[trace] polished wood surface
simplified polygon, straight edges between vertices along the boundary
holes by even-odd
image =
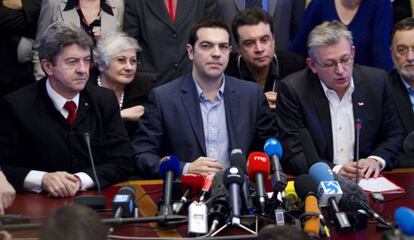
[[[140,216],[155,216],[157,212],[157,200],[162,197],[162,180],[144,180],[142,181],[131,181],[122,183],[108,188],[102,191],[106,198],[106,210],[99,214],[104,218],[110,218],[112,215],[111,203],[114,195],[121,186],[126,185],[132,185],[136,190]],[[52,198],[42,194],[24,193],[17,195],[14,203],[7,211],[8,214],[19,214],[30,217],[33,222],[40,222],[58,207],[75,202],[73,198]],[[382,174],[410,192],[403,194],[392,194],[384,195],[386,199],[397,198],[399,199],[384,203],[375,203],[370,198],[370,206],[387,220],[393,220],[394,210],[400,206],[405,206],[414,209],[414,194],[411,190],[414,186],[414,169],[398,169],[391,172]],[[186,236],[187,226],[183,226],[168,230],[159,229],[156,223],[151,224],[134,224],[121,226],[117,227],[113,234],[122,236],[175,237]],[[361,231],[354,233],[337,233],[335,229],[331,228],[332,239],[381,239],[384,230],[376,229],[375,221],[370,221],[366,230]],[[37,231],[19,231],[13,233],[14,237],[37,237]],[[89,191],[78,194],[80,195],[97,194],[93,191]],[[244,233],[236,230],[237,234],[242,234]],[[228,231],[224,234],[229,234],[233,231]]]

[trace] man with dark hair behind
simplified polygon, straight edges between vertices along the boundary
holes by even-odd
[[[391,78],[390,78],[393,91],[394,100],[396,104],[397,112],[400,118],[405,131],[405,136],[412,136],[405,139],[403,151],[401,151],[395,162],[396,167],[414,167],[414,151],[412,150],[414,145],[414,90],[414,18],[410,17],[400,21],[394,25],[392,33],[392,47],[391,45],[392,57],[395,68],[390,74]]]
[[[40,229],[39,240],[106,240],[110,229],[102,223],[95,212],[91,209],[80,205],[67,205],[59,208],[51,215],[47,218]]]
[[[228,167],[231,149],[239,148],[245,153],[263,148],[264,141],[275,133],[275,122],[271,115],[265,96],[259,86],[255,83],[244,81],[225,75],[224,71],[227,66],[231,49],[230,40],[230,32],[226,24],[205,17],[191,27],[187,50],[188,56],[193,63],[192,72],[166,84],[154,89],[150,94],[145,113],[139,122],[139,126],[132,143],[135,150],[135,162],[141,173],[145,173],[149,177],[155,178],[159,177],[159,166],[161,157],[170,154],[175,154],[180,160],[181,173],[197,173],[205,176],[210,172],[216,172]]]
[[[86,32],[75,26],[64,22],[55,22],[49,26],[42,39],[39,54],[42,66],[46,73],[47,77],[31,85],[5,96],[0,106],[0,163],[3,171],[7,178],[17,191],[23,190],[37,192],[46,191],[50,196],[59,197],[70,197],[81,191],[97,186],[106,187],[124,180],[129,176],[132,171],[131,159],[132,151],[125,128],[121,120],[118,102],[113,91],[95,86],[86,84],[89,76],[89,69],[91,58],[92,41]],[[85,140],[89,135],[92,155],[95,161],[98,182],[95,180],[87,145]]]
[[[235,39],[238,53],[231,53],[229,64],[226,70],[226,74],[245,80],[256,82],[263,88],[271,110],[275,110],[278,85],[283,78],[292,73],[300,70],[306,67],[306,63],[301,56],[285,51],[275,51],[276,45],[272,19],[269,14],[258,8],[253,8],[242,11],[233,19],[232,26],[233,35]]]

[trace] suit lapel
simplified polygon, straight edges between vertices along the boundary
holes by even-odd
[[[80,27],[80,19],[78,13],[76,12],[76,8],[74,8],[70,10],[64,11],[65,8],[67,3],[67,0],[62,0],[60,4],[60,11],[62,14],[63,21],[66,22],[74,24],[79,27]]]
[[[112,32],[117,29],[117,21],[115,16],[117,15],[117,10],[116,8],[112,6],[112,11],[114,15],[111,15],[104,11],[102,11],[101,21],[103,22],[101,24],[102,34],[110,32]]]
[[[74,126],[75,126],[81,122],[87,115],[87,113],[89,109],[91,106],[91,104],[87,95],[86,90],[85,92],[86,86],[85,89],[80,93],[78,109],[77,113],[77,117]]]
[[[226,77],[225,83],[224,96],[224,100],[226,116],[227,130],[229,138],[229,148],[232,149],[239,148],[241,147],[237,141],[235,137],[235,131],[238,131],[238,125],[239,121],[237,121],[242,115],[241,111],[242,109],[238,107],[233,107],[232,109],[232,106],[237,106],[237,103],[238,99],[236,95],[236,90],[234,87],[233,89],[232,80],[230,77]],[[242,149],[244,153],[247,149]]]
[[[193,9],[192,5],[193,5],[195,1],[193,0],[178,0],[177,3],[177,7],[175,17],[174,26],[180,26],[180,24],[184,21],[187,16],[191,14],[191,10]]]
[[[245,7],[244,0],[233,0],[237,8],[238,12],[239,12],[243,11]]]
[[[405,87],[402,82],[402,80],[398,74],[399,73],[394,73],[393,78],[393,95],[395,104],[398,111],[398,113],[406,131],[409,132],[414,130],[414,124],[413,120],[414,118],[414,114],[412,110],[411,102],[407,93],[407,91]]]
[[[329,102],[324,92],[319,79],[316,74],[311,73],[310,70],[308,70],[311,75],[312,86],[313,90],[308,92],[312,93],[311,99],[313,99],[314,107],[316,110],[321,126],[320,125],[321,130],[324,134],[324,142],[317,144],[322,144],[326,146],[325,148],[328,152],[329,159],[328,160],[333,159],[333,146],[332,127],[330,111]]]
[[[206,152],[205,139],[203,124],[201,112],[199,104],[199,96],[198,98],[196,87],[193,81],[191,74],[189,74],[183,79],[182,90],[181,100],[185,110],[187,116],[191,122],[191,126],[194,132],[198,142],[203,152],[203,155],[206,156]]]
[[[163,0],[145,0],[146,4],[151,11],[165,24],[169,26],[172,29],[174,29],[171,22],[170,17],[167,10]]]

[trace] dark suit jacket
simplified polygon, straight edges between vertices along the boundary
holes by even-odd
[[[393,95],[397,111],[403,127],[405,131],[405,137],[410,132],[414,131],[414,113],[412,108],[411,101],[406,88],[402,82],[400,76],[396,70],[393,70],[390,74],[390,78],[391,84],[393,91]],[[395,167],[414,167],[414,156],[406,153],[405,151],[401,151],[395,162]]]
[[[144,116],[139,120],[139,126],[132,143],[135,150],[135,162],[141,174],[147,177],[158,177],[160,157],[170,154],[175,154],[181,161],[181,167],[187,162],[191,162],[201,156],[206,156],[206,149],[202,118],[196,87],[191,74],[181,77],[169,83],[154,89],[150,94]],[[265,140],[276,133],[275,128],[275,120],[271,117],[270,110],[263,92],[257,84],[226,76],[224,99],[230,149],[239,148],[246,154],[253,150],[262,150]]]
[[[269,14],[273,20],[273,26],[275,34],[276,46],[278,50],[288,50],[290,40],[293,40],[301,22],[305,9],[305,0],[269,0]],[[232,20],[236,15],[245,9],[244,4],[245,0],[217,0],[217,11],[220,19],[231,27]]]
[[[54,106],[46,91],[45,79],[38,82],[6,96],[1,103],[0,114],[0,163],[7,178],[18,191],[22,191],[24,179],[30,170],[36,170],[49,172],[60,171],[66,171],[70,173],[84,172],[94,179],[88,154],[83,135],[85,132],[90,133],[91,139],[92,154],[95,162],[98,178],[102,187],[106,187],[126,179],[133,170],[131,162],[132,152],[124,126],[120,117],[119,108],[115,95],[112,91],[88,84],[80,94],[78,115],[75,124],[71,127],[67,125],[66,120]]]
[[[174,23],[171,23],[170,17],[164,3],[164,0],[125,0],[125,11],[124,26],[125,32],[138,41],[142,49],[140,60],[143,64],[139,67],[139,71],[157,74],[156,82],[153,84],[156,86],[163,84],[191,71],[191,63],[187,56],[186,45],[188,41],[190,29],[193,23],[202,17],[213,13],[216,5],[216,0],[178,0],[177,3],[176,17]]]
[[[332,167],[333,149],[332,130],[329,103],[323,91],[319,78],[308,69],[293,74],[282,80],[279,86],[277,107],[276,111],[282,142],[285,152],[283,163],[287,171],[293,174],[307,173],[309,163],[322,160],[327,161]],[[379,156],[386,161],[387,168],[391,168],[394,160],[400,150],[403,137],[403,131],[394,106],[391,89],[388,84],[388,76],[384,71],[364,66],[354,65],[353,71],[354,89],[352,96],[354,119],[360,118],[362,125],[360,136],[360,158],[365,158],[371,155]],[[300,137],[304,128],[309,132],[319,159],[305,159],[304,147],[305,143]]]
[[[0,39],[0,96],[4,95],[18,89],[35,81],[32,72],[31,61],[27,63],[19,63],[17,59],[17,49],[19,42],[22,37],[33,39],[35,38],[36,31],[36,27],[40,10],[40,0],[22,0],[22,10],[15,10],[9,9],[3,6],[0,0],[0,27],[2,35]]]

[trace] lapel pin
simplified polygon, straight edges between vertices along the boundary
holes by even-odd
[[[364,102],[358,102],[358,106],[364,106]]]

